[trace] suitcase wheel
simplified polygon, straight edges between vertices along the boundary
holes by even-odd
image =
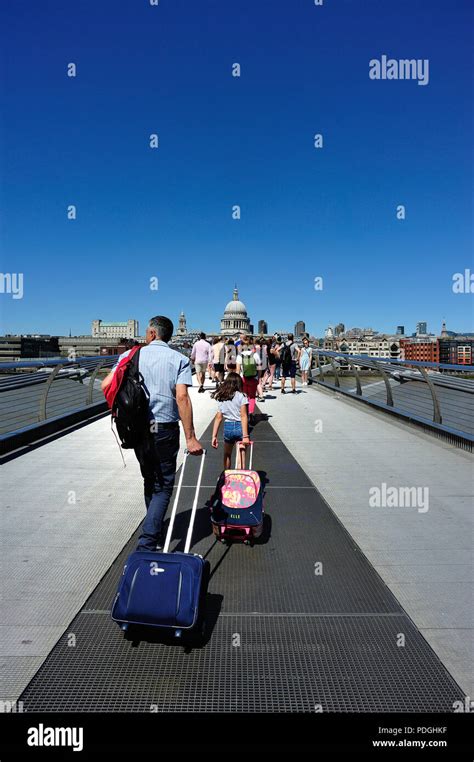
[[[127,632],[127,631],[129,627],[128,623],[122,623],[121,626],[121,628],[123,632]]]
[[[182,630],[180,629],[176,629],[174,632],[175,637],[177,638],[181,638],[182,636]]]

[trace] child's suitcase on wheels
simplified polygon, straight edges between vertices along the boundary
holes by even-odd
[[[112,610],[112,618],[126,631],[130,625],[157,627],[171,632],[179,638],[185,630],[201,635],[204,633],[205,600],[209,578],[209,563],[200,556],[189,552],[200,487],[205,456],[205,450],[202,457],[184,552],[168,553],[188,454],[186,450],[184,458],[163,551],[136,551],[129,556],[125,565]]]
[[[239,442],[237,448],[235,469],[226,470],[220,475],[215,492],[210,501],[211,519],[214,534],[221,542],[242,542],[252,545],[257,538],[261,536],[263,528],[263,486],[257,472],[252,470],[253,442],[250,443],[250,455],[249,470],[245,469],[244,457],[241,448],[243,443]]]

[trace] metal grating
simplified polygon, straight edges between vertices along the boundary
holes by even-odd
[[[314,712],[318,703],[327,712],[449,712],[462,694],[405,615],[367,617],[321,616],[220,616],[207,644],[186,653],[182,647],[143,641],[136,647],[123,638],[119,629],[106,613],[81,613],[68,630],[76,636],[76,647],[68,646],[68,633],[64,636],[44,666],[22,697],[27,712],[147,712],[156,705],[159,712]],[[397,647],[398,633],[405,633],[406,646]]]
[[[202,488],[193,550],[207,556],[213,568],[208,597],[207,636],[203,647],[184,647],[154,631],[142,630],[134,643],[124,638],[109,612],[126,556],[136,547],[136,532],[21,696],[27,712],[147,712],[156,706],[159,711],[188,712],[314,712],[316,704],[330,712],[450,712],[454,701],[464,697],[460,689],[351,538],[266,421],[255,426],[255,467],[268,473],[264,541],[253,548],[237,544],[228,548],[214,541],[204,503],[211,493],[209,487]],[[182,547],[194,489],[185,487],[176,527],[177,546]],[[209,450],[202,484],[213,485],[220,471],[221,451]],[[184,484],[192,485],[196,481],[198,461],[190,458]],[[323,575],[315,575],[315,563],[322,562]],[[405,635],[405,646],[396,645],[401,633]]]

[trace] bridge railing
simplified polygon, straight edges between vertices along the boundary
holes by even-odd
[[[315,366],[312,371],[312,381],[373,406],[423,425],[457,439],[462,439],[468,449],[472,449],[474,429],[473,411],[474,377],[474,366],[458,365],[353,355],[342,352],[314,349]],[[385,400],[364,393],[364,371],[380,377],[385,389]],[[403,401],[400,395],[394,395],[395,387],[411,382],[410,392]],[[340,382],[350,374],[354,379],[355,388],[351,389]],[[416,409],[421,397],[415,387],[422,383],[425,392],[422,406]],[[427,398],[431,400],[431,411],[428,415],[426,403]]]
[[[48,432],[96,415],[105,412],[107,408],[100,386],[100,373],[111,368],[117,360],[118,355],[105,355],[101,356],[68,358],[42,358],[34,360],[0,363],[0,447],[3,452],[10,450],[13,442],[31,441],[40,436],[42,431]]]
[[[76,424],[105,414],[108,410],[100,384],[102,377],[117,362],[119,355],[97,355],[71,358],[46,358],[0,363],[0,457],[42,438],[64,430]]]

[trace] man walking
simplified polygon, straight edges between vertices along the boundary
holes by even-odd
[[[195,366],[197,381],[198,379],[199,387],[198,392],[204,392],[204,386],[206,370],[209,365],[213,363],[213,355],[212,348],[208,341],[206,341],[206,334],[202,331],[199,336],[199,340],[192,346],[191,359]]]
[[[139,350],[139,372],[143,379],[143,385],[149,398],[150,428],[144,432],[143,442],[134,449],[144,481],[144,494],[147,513],[141,529],[137,550],[149,551],[161,550],[164,543],[162,527],[164,517],[172,495],[175,480],[177,455],[179,450],[179,420],[181,420],[186,440],[186,448],[191,455],[202,455],[203,449],[194,432],[192,404],[188,394],[188,387],[192,385],[191,365],[188,358],[167,346],[173,333],[173,324],[167,317],[158,316],[151,319],[146,330],[146,345]],[[111,382],[118,362],[102,382],[103,391]],[[119,356],[119,361],[129,354],[129,350]]]

